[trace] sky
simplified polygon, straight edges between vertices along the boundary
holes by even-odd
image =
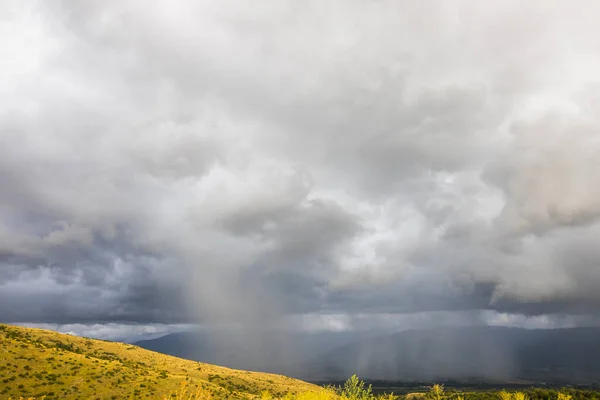
[[[105,338],[147,337],[190,326],[234,325],[302,330],[399,329],[442,323],[551,327],[596,324],[600,308],[600,121],[600,2],[490,0],[486,1],[285,0],[157,1],[50,2],[27,0],[0,4],[0,228],[0,320]]]

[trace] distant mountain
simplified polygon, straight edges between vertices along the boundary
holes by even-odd
[[[505,382],[519,380],[553,383],[570,383],[577,384],[600,383],[600,328],[581,328],[546,330],[531,330],[497,327],[467,327],[409,331],[378,337],[365,337],[355,333],[292,334],[226,335],[209,336],[205,334],[173,334],[157,339],[137,342],[140,347],[180,357],[239,368],[281,373],[308,380],[342,380],[355,373],[364,379],[402,381],[474,380],[493,382]]]
[[[133,343],[138,346],[146,349],[174,356],[197,361],[210,360],[214,358],[215,349],[210,344],[209,339],[206,335],[186,332],[176,332],[155,339],[143,340]]]
[[[143,348],[183,358],[221,365],[232,368],[281,373],[285,371],[302,371],[305,365],[317,356],[333,349],[365,338],[364,334],[348,332],[297,333],[276,331],[255,333],[244,331],[240,333],[212,331],[214,332],[187,332],[173,333],[156,339],[139,341],[134,344]]]
[[[539,382],[584,384],[600,382],[600,328],[582,328],[547,330],[531,330],[496,327],[470,327],[466,328],[449,328],[425,331],[409,331],[379,338],[366,340],[337,348],[315,359],[294,375],[309,379],[342,379],[354,373],[365,379],[404,381],[430,381],[461,380],[506,381],[523,380]]]

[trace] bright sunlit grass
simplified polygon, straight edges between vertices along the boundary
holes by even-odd
[[[236,370],[178,358],[150,351],[128,344],[82,338],[45,330],[4,325],[0,324],[0,399],[39,398],[45,395],[47,400],[56,399],[85,399],[162,398],[166,396],[176,396],[170,398],[201,399],[243,399],[260,397],[261,392],[268,391],[275,397],[282,397],[286,394],[324,390],[318,386],[279,375]]]
[[[10,326],[0,324],[0,399],[19,400],[84,399],[111,399],[212,400],[224,399],[289,400],[397,400],[401,398],[408,400],[573,400],[573,396],[567,393],[553,391],[544,397],[530,398],[525,392],[468,393],[446,392],[443,385],[433,384],[426,393],[411,393],[401,396],[390,394],[375,395],[371,387],[354,375],[340,387],[322,387],[279,375],[235,370],[178,358],[146,350],[133,345],[82,338],[45,330]]]

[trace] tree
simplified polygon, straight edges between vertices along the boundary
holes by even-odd
[[[443,385],[437,384],[432,385],[430,388],[429,394],[432,399],[437,400],[441,400],[444,396],[444,389]]]
[[[358,378],[356,374],[354,374],[345,382],[344,387],[341,394],[343,398],[350,400],[372,400],[374,397],[372,393],[372,389],[371,385],[365,388],[365,383]]]

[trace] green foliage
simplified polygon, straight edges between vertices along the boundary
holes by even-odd
[[[503,390],[498,393],[499,400],[528,400],[529,397],[525,393],[521,392],[516,392],[510,393],[504,390]]]
[[[429,394],[430,397],[435,400],[442,400],[444,397],[444,389],[443,385],[438,384],[434,384],[434,385],[430,387]]]
[[[504,390],[503,390],[498,393],[499,400],[512,400],[512,398],[511,393],[508,392]]]
[[[372,392],[372,386],[365,387],[365,383],[358,378],[356,374],[354,374],[346,381],[343,388],[341,392],[341,397],[345,399],[352,400],[371,400],[375,397]]]
[[[385,393],[379,396],[378,395],[378,400],[398,400],[399,396],[394,395],[394,393]]]
[[[558,393],[557,396],[557,400],[572,400],[572,395],[571,395],[564,393]]]
[[[600,392],[593,390],[570,388],[566,388],[559,390],[547,388],[533,388],[517,392],[516,397],[514,392],[500,391],[476,391],[459,394],[465,400],[514,400],[517,398],[525,398],[529,400],[600,400]],[[451,400],[458,400],[456,397]],[[448,399],[452,397],[447,396]]]

